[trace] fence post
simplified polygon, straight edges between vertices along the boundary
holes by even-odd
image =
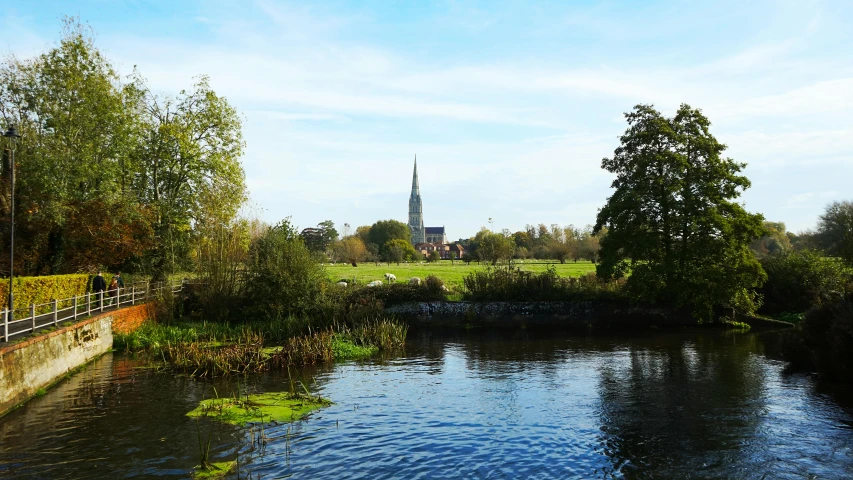
[[[58,322],[58,303],[57,299],[53,299],[52,301],[53,319],[53,325],[56,326]]]
[[[121,304],[121,287],[117,287],[116,292],[116,308],[120,308]]]
[[[73,298],[73,320],[76,324],[76,321],[78,313],[77,308],[78,310],[78,297],[76,294]]]
[[[134,305],[135,305],[135,293],[136,287],[134,286],[132,287],[131,298],[131,304]]]
[[[101,312],[103,312],[104,306],[104,291],[100,291],[99,294],[99,307]]]
[[[35,305],[33,302],[30,306],[30,313],[32,324],[32,332],[35,333],[36,329],[36,320],[35,309]]]
[[[8,309],[4,308],[3,312],[4,324],[4,335],[3,339],[4,343],[9,341],[8,332],[8,327],[9,313]]]

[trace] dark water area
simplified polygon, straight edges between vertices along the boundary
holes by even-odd
[[[266,426],[267,447],[252,449],[249,429],[185,417],[203,399],[239,391],[288,391],[289,377],[278,374],[204,382],[138,368],[139,362],[122,354],[108,354],[83,371],[0,420],[0,478],[103,478],[188,477],[199,462],[199,443],[210,439],[213,460],[239,459],[241,478],[312,478],[853,478],[853,388],[821,383],[809,376],[784,374],[784,364],[767,356],[775,340],[774,333],[741,333],[700,330],[593,336],[524,330],[445,331],[411,330],[405,351],[393,357],[349,362],[291,372],[334,404],[297,423]]]

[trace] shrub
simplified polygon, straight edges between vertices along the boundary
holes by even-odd
[[[289,317],[319,317],[323,312],[323,292],[328,282],[322,266],[313,261],[312,257],[295,228],[286,220],[270,228],[253,243],[250,249],[245,288],[248,314],[260,319],[283,319]]]
[[[542,273],[527,272],[516,267],[499,267],[473,272],[463,279],[466,299],[481,301],[560,301],[583,300],[624,300],[624,280],[616,280],[607,282],[601,281],[593,274],[578,278],[564,278],[557,275],[555,266],[551,265]]]
[[[844,299],[826,303],[809,311],[799,326],[782,337],[782,353],[785,359],[789,361],[791,369],[816,371],[829,378],[848,381],[853,379],[853,295],[849,295]]]
[[[44,304],[49,303],[54,299],[67,299],[77,295],[86,295],[90,281],[90,274],[72,274],[68,275],[38,276],[34,277],[14,277],[15,310],[27,307],[31,304]],[[8,296],[8,278],[0,280],[0,298],[4,307]],[[40,309],[38,313],[49,311],[51,306]],[[61,309],[69,305],[60,305]]]
[[[813,306],[817,306],[843,298],[850,287],[851,275],[840,262],[824,258],[817,251],[805,250],[801,251],[784,252],[765,256],[760,260],[768,277],[767,281],[759,291],[764,297],[763,311],[767,313],[804,312]]]

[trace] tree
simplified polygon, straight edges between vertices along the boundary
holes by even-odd
[[[458,255],[457,256],[457,252],[453,251],[452,251],[449,253],[449,257],[451,261],[451,264],[454,265]]]
[[[515,246],[513,238],[491,232],[484,228],[476,235],[474,241],[477,245],[476,253],[480,259],[491,262],[495,266],[499,260],[507,260],[512,258]]]
[[[383,248],[389,241],[397,239],[410,243],[411,239],[411,234],[408,225],[392,219],[390,220],[378,221],[371,226],[368,235],[369,239],[369,243],[373,243],[380,246],[380,254],[388,253]]]
[[[175,269],[177,259],[185,255],[188,233],[197,214],[203,207],[200,202],[213,199],[222,211],[222,218],[233,218],[246,198],[244,172],[239,162],[244,146],[241,121],[236,111],[225,98],[217,95],[210,87],[208,77],[200,76],[191,92],[184,90],[175,98],[161,98],[151,93],[139,77],[136,81],[146,100],[145,112],[147,136],[138,149],[139,169],[134,178],[134,187],[140,200],[157,208],[155,231],[158,238],[158,248],[152,252],[152,273],[156,279]]]
[[[436,262],[441,260],[441,256],[439,252],[437,250],[433,250],[429,255],[427,258],[430,262]]]
[[[383,246],[384,256],[389,263],[394,262],[399,265],[401,261],[417,259],[419,254],[414,248],[409,241],[397,238],[390,240]]]
[[[243,148],[240,118],[226,100],[213,92],[206,77],[199,77],[191,92],[183,91],[174,99],[153,95],[137,71],[125,82],[94,44],[91,30],[74,18],[66,18],[60,43],[46,52],[31,59],[7,58],[0,67],[0,111],[6,124],[15,124],[26,139],[15,152],[19,171],[16,187],[18,269],[25,274],[49,274],[93,269],[97,266],[130,265],[161,277],[177,268],[191,268],[197,254],[194,231],[210,217],[229,224],[245,201],[245,183],[239,159]],[[213,208],[221,210],[212,217]]]
[[[820,252],[809,250],[795,251],[787,250],[763,256],[760,261],[769,278],[760,290],[765,300],[761,311],[771,313],[781,313],[785,312],[798,313],[804,312],[814,307],[840,300],[848,293],[847,289],[852,279],[840,262],[825,261]]]
[[[602,167],[617,176],[612,185],[615,191],[598,214],[595,233],[607,227],[608,233],[601,241],[601,259],[596,272],[603,278],[617,277],[631,271],[627,286],[635,300],[677,306],[690,305],[698,318],[710,319],[715,306],[726,306],[750,312],[755,310],[759,301],[755,291],[767,277],[747,246],[762,233],[761,215],[747,213],[735,200],[751,184],[747,178],[738,174],[746,165],[720,156],[726,147],[709,133],[710,122],[696,109],[683,104],[674,118],[666,118],[649,105],[639,105],[625,115],[629,125],[613,157],[602,159]]]
[[[830,255],[839,257],[849,265],[853,267],[853,202],[847,201],[838,202],[836,201],[826,207],[825,213],[820,216],[817,233],[819,242],[822,248]]]
[[[338,232],[335,227],[333,222],[330,220],[326,220],[319,223],[317,226],[321,233],[321,240],[324,251],[332,245],[338,238]]]
[[[334,223],[329,219],[318,224],[316,228],[311,227],[303,229],[300,234],[309,250],[313,252],[325,252],[337,239],[338,233],[334,226]]]
[[[358,237],[354,235],[352,236],[346,237],[336,243],[335,250],[338,258],[357,267],[358,262],[362,261],[368,256],[368,251],[362,240]]]
[[[560,261],[561,264],[565,264],[566,259],[570,257],[572,251],[569,245],[565,242],[556,240],[552,240],[548,247],[550,253],[552,258]]]
[[[324,284],[327,280],[323,267],[313,260],[311,254],[290,222],[286,219],[273,227],[269,227],[265,233],[254,241],[249,250],[247,265],[246,298],[254,313],[254,318],[264,318],[270,320],[283,320],[289,317],[308,317],[320,313],[316,310],[322,305],[321,298]]]
[[[366,225],[364,226],[360,226],[356,228],[355,236],[359,237],[365,244],[371,243],[370,236],[371,225]]]
[[[761,237],[751,242],[750,247],[754,254],[760,257],[767,255],[789,251],[792,247],[791,241],[789,237],[784,223],[780,222],[774,222],[764,221],[763,226],[765,232]]]
[[[58,45],[35,58],[22,60],[10,56],[0,67],[0,110],[5,124],[16,124],[21,135],[26,138],[15,152],[19,173],[16,180],[16,216],[19,257],[23,262],[18,268],[30,274],[50,274],[77,270],[82,252],[69,250],[69,242],[88,249],[89,243],[74,237],[74,233],[98,232],[103,222],[91,209],[100,208],[100,216],[117,209],[117,215],[109,221],[118,229],[129,229],[139,233],[147,229],[138,222],[150,219],[126,210],[122,204],[127,191],[132,152],[141,133],[138,103],[140,96],[134,89],[124,85],[110,63],[94,45],[90,29],[75,18],[65,17],[62,37]],[[120,248],[116,253],[125,256],[135,252],[135,248]],[[110,257],[110,264],[121,263],[126,257]],[[73,219],[74,232],[67,230]]]

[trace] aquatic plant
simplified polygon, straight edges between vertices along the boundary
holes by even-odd
[[[133,334],[115,336],[115,348],[150,354],[152,358],[163,361],[167,369],[200,378],[261,372],[270,369],[283,369],[293,365],[325,363],[343,359],[369,356],[380,350],[391,350],[403,347],[407,331],[407,325],[388,318],[377,318],[362,323],[355,327],[338,326],[288,337],[283,340],[269,340],[264,334],[272,329],[265,323],[258,324],[258,330],[246,325],[236,327],[225,324],[208,324],[191,323],[171,325],[162,325],[151,322],[145,324]]]
[[[309,413],[320,408],[331,405],[331,401],[320,396],[296,391],[288,392],[270,392],[255,394],[239,394],[231,397],[202,400],[197,408],[187,413],[188,417],[207,417],[220,422],[241,426],[251,424],[260,424],[272,422],[292,422],[300,419]]]

